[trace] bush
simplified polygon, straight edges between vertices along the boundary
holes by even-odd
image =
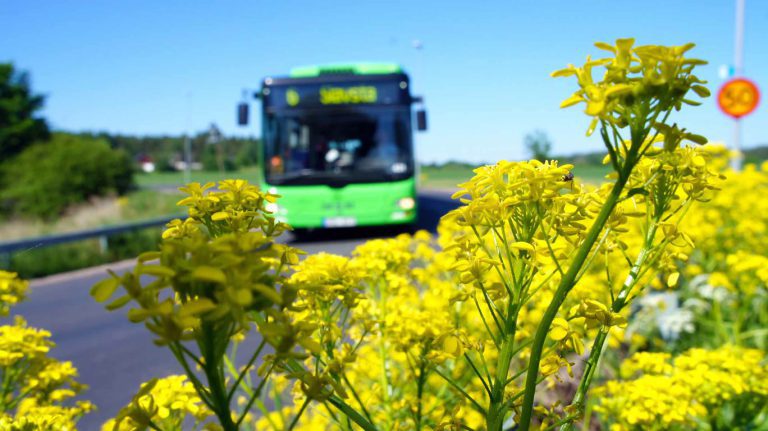
[[[111,149],[104,140],[60,133],[56,133],[50,142],[35,144],[7,163],[3,171],[2,188],[0,192],[0,200],[10,212],[47,218],[57,216],[69,205],[85,201],[90,197],[113,193],[124,194],[133,186],[133,170],[131,160],[125,152]]]

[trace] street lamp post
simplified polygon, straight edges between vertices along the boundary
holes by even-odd
[[[223,155],[223,147],[222,149],[223,141],[223,136],[216,124],[212,123],[209,128],[207,142],[210,145],[216,145],[217,166],[219,171],[222,172],[225,170]]]

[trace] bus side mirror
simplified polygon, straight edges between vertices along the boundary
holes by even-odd
[[[249,115],[249,105],[246,103],[239,103],[237,109],[237,113],[238,125],[243,126],[248,125]]]
[[[427,129],[427,115],[426,111],[424,109],[416,111],[417,129],[419,131],[426,131]]]

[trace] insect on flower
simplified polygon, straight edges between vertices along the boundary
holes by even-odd
[[[571,190],[573,190],[573,186],[574,174],[571,172],[566,173],[568,174],[563,175],[562,180],[563,181],[569,183],[570,185]]]

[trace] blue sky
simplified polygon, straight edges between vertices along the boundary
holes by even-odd
[[[722,82],[717,69],[733,61],[734,0],[663,1],[659,0],[567,1],[323,1],[81,0],[3,0],[0,10],[0,61],[11,61],[31,73],[34,89],[49,96],[44,114],[56,129],[122,132],[133,134],[170,134],[204,130],[213,121],[227,134],[259,134],[258,123],[247,130],[236,126],[234,112],[243,88],[256,87],[263,76],[284,74],[295,65],[345,61],[391,61],[401,63],[412,75],[414,93],[424,95],[430,118],[430,131],[418,137],[418,157],[424,161],[465,160],[475,162],[526,157],[522,138],[537,128],[547,131],[558,154],[600,150],[599,137],[584,137],[588,119],[578,107],[560,111],[558,104],[574,90],[574,80],[549,78],[549,73],[570,63],[582,62],[587,54],[599,54],[591,43],[632,36],[641,44],[680,44],[691,41],[699,45],[690,55],[711,61],[700,73],[715,91]],[[768,91],[768,1],[746,1],[745,74]],[[680,124],[715,141],[730,141],[733,125],[710,98],[702,106],[676,116]],[[768,143],[768,106],[764,102],[753,115],[742,120],[744,147]],[[411,44],[416,38],[424,43],[420,53]]]

